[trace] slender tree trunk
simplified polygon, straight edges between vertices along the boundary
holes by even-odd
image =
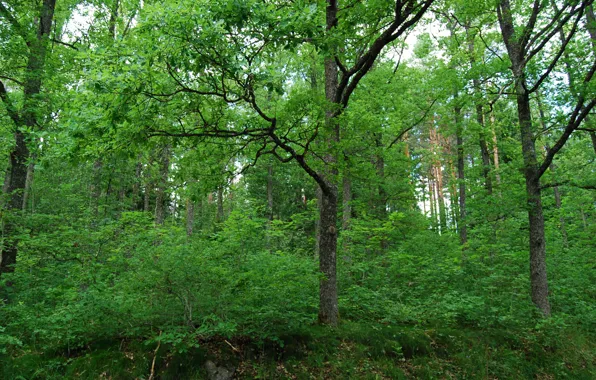
[[[342,230],[348,230],[350,226],[351,222],[352,204],[351,206],[352,198],[352,185],[349,171],[346,170],[343,176],[342,183],[343,196],[343,200],[342,204],[343,208],[342,217]]]
[[[91,209],[92,213],[93,223],[97,222],[99,206],[101,193],[102,173],[103,162],[99,159],[94,161],[92,172],[91,198]]]
[[[475,103],[476,119],[480,129],[479,134],[479,143],[481,150],[481,154],[483,166],[483,174],[485,181],[485,185],[488,195],[492,195],[492,180],[490,174],[490,156],[485,135],[485,121],[483,107],[481,99],[481,88],[479,79],[475,77],[472,79],[473,87],[476,98]],[[471,66],[474,66],[476,61],[475,52],[475,44],[474,37],[466,24],[465,30],[468,41],[468,45],[469,61]]]
[[[428,180],[429,200],[429,204],[431,221],[432,229],[436,231],[437,225],[437,214],[435,206],[436,206],[435,201],[435,189],[434,180],[432,179],[432,175],[433,174],[429,174]],[[431,173],[432,173],[432,168],[430,172]]]
[[[267,217],[270,222],[273,220],[274,215],[273,210],[274,206],[273,191],[273,167],[270,161],[268,165],[267,178],[267,186],[266,190],[267,194]]]
[[[440,229],[441,233],[447,232],[447,220],[445,202],[444,198],[443,185],[443,174],[440,165],[435,167],[436,174],[437,182],[436,180],[437,188],[437,197],[439,210],[440,224]]]
[[[186,233],[188,237],[192,236],[193,232],[195,215],[195,203],[189,196],[186,201]]]
[[[378,134],[376,134],[375,142],[377,149],[377,153],[375,159],[375,163],[376,173],[379,181],[378,188],[378,199],[374,207],[378,210],[377,217],[381,220],[385,220],[387,216],[387,194],[385,188],[385,163],[383,154],[381,150],[383,147],[382,136],[379,132]],[[383,249],[386,243],[383,243]],[[407,143],[406,148],[407,150]]]
[[[223,189],[224,189],[223,185],[219,185],[217,189],[217,206],[216,223],[222,223],[224,220],[224,215],[223,194]]]
[[[155,217],[155,223],[159,225],[163,225],[165,221],[166,213],[166,208],[167,204],[166,199],[166,192],[168,181],[169,172],[170,164],[170,145],[165,145],[162,149],[160,160],[160,179],[157,188],[156,200]]]
[[[495,111],[491,110],[490,115],[492,135],[493,149],[493,160],[495,171],[495,177],[498,187],[501,183],[501,179],[499,169],[500,164],[499,157],[498,143],[496,131],[496,122],[494,112]]]
[[[33,184],[34,176],[34,171],[36,155],[33,154],[27,169],[26,179],[23,197],[22,209],[24,213],[27,209],[28,203],[31,190]]]

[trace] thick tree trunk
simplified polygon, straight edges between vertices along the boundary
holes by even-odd
[[[337,212],[338,206],[336,181],[338,173],[336,168],[337,160],[333,152],[334,146],[339,140],[339,127],[336,115],[337,107],[329,107],[326,112],[326,124],[327,140],[329,151],[325,158],[327,167],[323,176],[326,184],[326,189],[322,188],[322,201],[320,205],[320,218],[319,227],[320,231],[319,246],[319,265],[322,276],[320,283],[320,301],[318,318],[320,323],[332,326],[337,326],[339,319],[337,282],[336,275],[337,225]],[[338,105],[336,97],[338,84],[338,67],[334,58],[330,56],[325,58],[325,93],[327,101],[331,104]],[[326,11],[326,27],[328,32],[337,25],[337,19],[338,5],[336,0],[328,0]]]
[[[529,218],[530,262],[531,297],[534,304],[546,315],[550,315],[550,306],[548,298],[548,284],[547,277],[544,220],[541,198],[541,193],[534,139],[533,135],[529,94],[527,93],[525,79],[521,73],[516,77],[516,94],[522,142],[522,149],[524,161],[524,174],[526,181],[526,187],[528,214]]]
[[[550,306],[548,298],[548,284],[547,277],[544,220],[541,198],[540,174],[535,147],[534,134],[532,128],[532,122],[530,101],[525,72],[525,51],[517,36],[511,12],[511,6],[509,0],[501,0],[497,9],[501,31],[511,62],[511,68],[515,82],[515,90],[524,166],[523,170],[526,183],[526,190],[529,225],[531,297],[533,302],[542,312],[546,316],[550,316]]]
[[[332,184],[332,189],[327,193],[323,192],[320,210],[320,228],[319,267],[323,277],[320,282],[320,291],[319,322],[333,326],[337,325],[339,316],[336,271],[337,228],[337,209],[338,205],[337,196],[337,191]]]

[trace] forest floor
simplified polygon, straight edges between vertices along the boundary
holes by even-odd
[[[235,379],[511,379],[553,379],[557,378],[592,379],[596,377],[596,339],[569,330],[554,337],[528,331],[487,330],[471,328],[450,328],[411,326],[365,325],[345,321],[336,329],[313,326],[308,327],[307,333],[288,335],[272,341],[257,341],[253,339],[213,337],[199,343],[198,348],[180,352],[167,345],[149,346],[140,340],[129,340],[97,342],[82,349],[59,352],[33,352],[15,359],[11,364],[14,378],[26,379],[45,378],[100,379],[225,379],[230,377],[217,377],[205,364],[209,362],[232,373]],[[37,375],[40,368],[44,368],[42,377]]]

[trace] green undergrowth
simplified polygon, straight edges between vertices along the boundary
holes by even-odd
[[[266,229],[267,220],[241,212],[234,213],[213,233],[201,233],[188,239],[184,230],[175,226],[155,227],[145,213],[130,213],[90,230],[84,225],[39,214],[22,225],[21,257],[14,273],[3,275],[0,285],[0,379],[149,379],[153,369],[154,379],[205,379],[205,361],[235,367],[237,378],[372,378],[456,378],[469,379],[549,378],[596,379],[596,263],[591,245],[579,245],[550,252],[548,259],[551,318],[543,318],[529,299],[528,254],[509,235],[493,243],[491,238],[462,250],[453,234],[436,235],[430,231],[410,225],[415,219],[395,216],[386,225],[358,224],[338,255],[338,290],[341,325],[334,329],[317,326],[319,272],[316,258],[296,226],[279,222]]]
[[[201,341],[192,349],[180,353],[173,344],[130,339],[94,342],[85,347],[74,350],[66,349],[42,352],[31,351],[13,352],[12,358],[3,355],[0,375],[6,379],[90,379],[105,378],[116,379],[149,378],[152,366],[155,379],[206,379],[205,361],[210,360],[218,365],[235,368],[235,377],[242,379],[260,378],[267,379],[276,378],[319,379],[338,378],[380,379],[421,378],[501,379],[526,378],[548,379],[553,378],[592,379],[596,373],[596,340],[585,332],[542,325],[532,329],[519,330],[373,325],[345,321],[336,329],[312,325],[286,334],[275,340],[257,340],[245,337],[214,337]]]

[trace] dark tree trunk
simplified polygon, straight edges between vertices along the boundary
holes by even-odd
[[[319,265],[322,276],[320,283],[320,301],[318,318],[320,323],[332,326],[337,326],[339,319],[337,282],[336,273],[337,227],[337,217],[338,205],[336,180],[337,182],[337,159],[332,152],[334,145],[339,141],[339,127],[336,115],[337,107],[329,107],[326,112],[326,128],[329,151],[325,158],[327,167],[323,176],[326,187],[321,188],[322,192],[319,221],[320,236],[319,241]],[[337,105],[338,67],[335,59],[330,56],[325,58],[324,66],[325,70],[325,91],[326,99],[333,105]],[[338,5],[336,0],[328,0],[326,11],[326,28],[329,31],[337,26],[337,20]]]
[[[532,122],[530,100],[525,71],[525,48],[518,38],[513,22],[509,0],[501,0],[498,6],[498,16],[502,35],[508,51],[511,62],[511,68],[515,82],[515,90],[524,166],[523,170],[526,184],[527,205],[529,222],[530,264],[531,297],[533,302],[542,312],[546,316],[550,315],[550,306],[548,298],[544,220],[541,198],[540,177],[540,167],[537,160]]]
[[[520,73],[516,77],[516,95],[522,143],[522,150],[524,161],[524,175],[526,182],[527,203],[529,220],[530,264],[531,296],[533,302],[546,316],[550,315],[550,306],[548,298],[548,287],[546,261],[544,219],[541,198],[541,193],[537,159],[533,134],[529,93],[526,89],[525,77]]]

